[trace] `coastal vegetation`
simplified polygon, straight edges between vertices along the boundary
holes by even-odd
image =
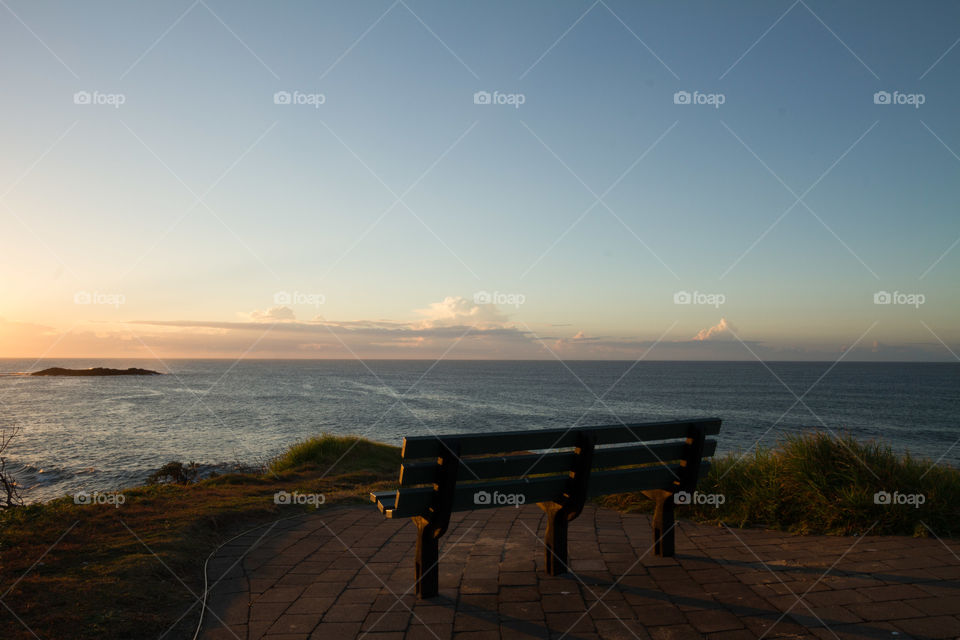
[[[157,483],[116,492],[68,496],[44,503],[32,504],[0,511],[0,593],[9,589],[3,600],[27,626],[10,615],[0,615],[0,638],[9,639],[55,638],[154,637],[191,637],[199,615],[204,560],[218,545],[242,530],[316,508],[308,504],[277,504],[276,495],[281,492],[324,495],[324,508],[338,505],[367,503],[369,491],[384,490],[395,482],[400,449],[359,439],[322,436],[297,444],[256,473],[232,473],[193,481],[191,465],[173,462],[155,474]]]
[[[9,509],[23,504],[19,486],[15,478],[6,470],[6,460],[5,453],[9,446],[18,435],[21,428],[16,425],[0,427],[0,509]]]
[[[954,537],[960,535],[960,471],[928,460],[895,453],[889,445],[876,441],[859,441],[847,435],[836,436],[821,431],[787,437],[774,448],[759,447],[750,452],[714,457],[708,474],[698,482],[697,491],[688,504],[676,508],[679,517],[736,527],[762,527],[804,534],[856,535],[861,534]],[[652,511],[652,502],[639,494],[621,494],[599,500],[602,505],[627,512]]]

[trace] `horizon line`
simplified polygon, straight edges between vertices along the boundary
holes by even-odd
[[[181,356],[161,358],[153,357],[93,356],[39,357],[0,356],[0,361],[21,360],[34,360],[38,363],[57,360],[85,360],[144,361],[155,362],[197,360],[240,362],[247,361],[279,361],[284,362],[309,361],[350,362],[525,362],[634,362],[638,364],[655,362],[660,363],[692,363],[731,364],[754,363],[758,364],[775,363],[823,363],[840,365],[848,363],[869,364],[960,364],[951,360],[870,360],[854,359],[832,360],[769,360],[747,359],[732,360],[718,359],[699,360],[695,359],[648,359],[620,358],[608,359],[586,358],[569,358],[565,359],[551,358],[395,358],[328,358],[288,357],[185,357]]]

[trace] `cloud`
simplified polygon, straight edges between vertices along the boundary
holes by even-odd
[[[119,325],[112,325],[93,323],[75,323],[67,330],[41,324],[15,321],[0,317],[0,353],[5,357],[31,359],[42,357],[47,359],[79,356],[112,357],[123,357],[147,352],[147,348],[137,341],[136,336]]]
[[[296,320],[294,311],[288,307],[284,306],[277,306],[269,308],[265,311],[254,310],[248,314],[239,314],[243,317],[245,317],[254,322],[291,322]]]
[[[427,308],[415,311],[425,318],[421,324],[425,327],[462,326],[470,326],[483,329],[506,326],[508,318],[493,304],[478,304],[459,296],[448,296],[443,301],[430,304]]]
[[[554,349],[558,351],[567,350],[571,348],[576,348],[587,343],[597,342],[599,338],[590,337],[583,330],[579,330],[575,335],[569,338],[558,338],[554,343]]]
[[[298,320],[288,307],[280,307],[240,314],[237,321],[207,320],[132,320],[130,326],[152,327],[138,330],[176,332],[185,337],[202,333],[221,332],[223,337],[208,344],[207,349],[217,349],[219,344],[231,349],[244,340],[257,343],[252,357],[299,357],[432,358],[446,356],[462,358],[534,358],[542,356],[540,345],[532,340],[530,333],[507,323],[507,318],[494,304],[477,304],[460,296],[449,296],[414,312],[419,318],[407,322],[388,320],[333,320],[318,316],[306,321]]]
[[[732,337],[732,332],[736,330],[730,322],[723,316],[718,324],[698,332],[692,339],[694,341],[707,341]]]
[[[558,334],[548,323],[513,325],[495,305],[477,304],[463,297],[449,296],[413,313],[407,320],[335,320],[317,316],[309,320],[297,320],[291,309],[281,306],[239,314],[236,320],[186,319],[150,319],[103,322],[88,321],[62,327],[0,319],[0,354],[10,358],[83,358],[95,363],[104,358],[299,358],[538,359],[591,360],[779,360],[834,361],[838,356],[839,341],[828,343],[773,344],[751,340],[730,340],[736,330],[726,318],[690,337],[672,341],[667,335],[654,340],[640,331],[616,335],[593,334],[590,327]],[[845,361],[953,361],[948,349],[937,343],[895,343],[891,341],[860,344],[846,349]]]

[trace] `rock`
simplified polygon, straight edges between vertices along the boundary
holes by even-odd
[[[163,375],[158,372],[141,368],[115,369],[99,367],[84,369],[70,369],[54,367],[31,373],[30,375],[35,376],[105,376],[128,375]]]

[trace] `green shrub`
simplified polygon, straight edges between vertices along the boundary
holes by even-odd
[[[931,529],[939,537],[960,535],[960,471],[909,455],[897,456],[889,445],[875,441],[860,442],[848,435],[834,437],[821,431],[788,437],[774,449],[759,448],[749,454],[730,454],[713,460],[709,474],[698,483],[697,492],[724,496],[723,505],[696,504],[677,506],[677,516],[741,527],[762,526],[799,533],[858,534],[864,533],[926,536]],[[642,511],[651,508],[641,494],[626,494],[601,500],[602,504],[629,511]],[[910,502],[898,504],[882,504],[884,493]],[[878,493],[881,504],[874,501]]]
[[[336,436],[328,434],[323,434],[296,443],[268,463],[267,471],[275,474],[300,468],[305,466],[336,474],[341,474],[360,471],[396,474],[399,470],[400,455],[398,448],[364,439],[351,436]]]
[[[147,479],[147,484],[190,484],[197,481],[199,474],[198,464],[194,462],[187,464],[177,461],[172,461],[167,463],[158,470],[150,474]]]

